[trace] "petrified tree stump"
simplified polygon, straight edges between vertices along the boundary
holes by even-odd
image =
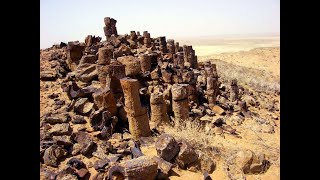
[[[175,55],[174,53],[173,60],[173,66],[176,67],[183,68],[184,66],[184,60],[183,53],[176,53]]]
[[[140,63],[141,67],[141,69],[143,73],[151,70],[151,61],[150,56],[146,54],[143,54],[139,56]]]
[[[217,80],[218,79],[214,78],[212,75],[207,77],[207,83],[206,81],[207,87],[207,96],[209,105],[213,105],[212,106],[216,105],[216,99],[218,87],[217,86]]]
[[[101,84],[101,87],[109,87],[114,94],[121,93],[122,93],[122,89],[120,83],[120,79],[125,77],[125,65],[119,64],[111,64],[109,65],[104,66],[102,65],[98,65],[97,70],[98,68],[98,78]]]
[[[111,59],[113,55],[113,50],[111,48],[107,47],[101,47],[103,48],[99,48],[98,53],[98,60],[97,64],[102,65],[106,65],[110,64]]]
[[[230,99],[231,101],[235,101],[238,100],[239,93],[239,89],[237,85],[237,80],[233,79],[235,80],[231,80],[231,84]]]
[[[189,119],[189,113],[188,98],[187,85],[178,84],[174,84],[171,89],[172,95],[172,111],[174,112],[175,126],[178,127],[183,126],[188,119]]]
[[[197,62],[195,56],[195,52],[192,48],[192,46],[183,45],[185,46],[183,46],[184,60],[185,62],[189,62],[192,68],[196,68],[197,64]]]
[[[121,63],[125,65],[125,72],[126,76],[133,76],[138,75],[141,71],[141,67],[139,59],[135,57],[131,56],[121,56],[123,57],[118,57],[117,60]]]
[[[151,47],[151,42],[150,33],[147,32],[149,31],[144,31],[143,34],[143,43],[147,48]]]
[[[75,71],[78,65],[80,60],[83,55],[83,52],[85,48],[85,46],[82,46],[78,43],[69,42],[67,48],[67,61],[66,61],[68,66],[71,71]]]
[[[167,112],[166,104],[163,98],[163,94],[161,93],[152,93],[150,98],[151,114],[151,121],[156,123],[156,125],[157,125],[163,122],[166,123],[170,122],[169,121],[169,118]]]
[[[179,42],[175,42],[175,52],[180,52],[180,49]]]
[[[168,51],[167,47],[166,38],[165,36],[161,36],[160,38],[159,36],[160,50],[162,53],[167,53]]]
[[[150,136],[151,134],[146,108],[142,107],[141,105],[139,93],[140,85],[138,79],[122,78],[120,81],[123,90],[125,101],[125,109],[127,113],[129,124],[129,130],[130,132],[135,138],[144,137]]]
[[[130,31],[130,40],[135,41],[137,40],[137,35],[135,31]]]
[[[168,39],[167,41],[167,45],[168,53],[176,54],[175,53],[175,47],[174,40],[172,39]]]
[[[116,25],[116,21],[117,22],[115,19],[109,17],[105,17],[104,20],[105,25],[104,30],[105,35],[107,40],[108,40],[108,39],[113,33],[116,36],[118,36]]]

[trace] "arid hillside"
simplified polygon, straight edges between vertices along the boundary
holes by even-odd
[[[82,40],[54,45],[50,48],[40,49],[40,179],[72,180],[83,179],[97,180],[108,179],[179,179],[184,180],[207,179],[238,180],[253,179],[280,179],[280,108],[279,59],[280,48],[257,48],[249,51],[227,52],[204,56],[198,55],[194,47],[165,37],[153,37],[146,30],[142,33],[133,31],[124,35],[117,34],[116,19],[107,16],[104,20],[106,41],[101,41],[101,37],[89,35]]]

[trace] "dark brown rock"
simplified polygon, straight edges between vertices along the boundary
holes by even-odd
[[[76,111],[76,112],[81,114],[85,114],[89,113],[92,109],[94,104],[90,102],[88,98],[79,98],[75,103],[74,107],[74,111]]]
[[[79,115],[75,115],[75,117],[74,115],[71,122],[75,124],[83,124],[87,123],[87,122],[84,117],[84,116]]]
[[[66,151],[62,148],[56,145],[53,145],[46,149],[43,157],[44,161],[45,164],[49,166],[56,167],[58,166],[59,162],[60,159],[66,155]]]
[[[92,94],[92,95],[94,99],[95,104],[100,108],[104,108],[111,113],[111,116],[115,116],[117,113],[117,109],[116,102],[113,95],[109,89],[109,88],[105,87],[107,88],[103,88]]]
[[[145,156],[141,156],[141,157],[130,160],[124,161],[118,165],[124,169],[124,177],[128,178],[129,179],[139,179],[150,180],[154,180],[157,174],[157,163],[151,158],[153,157]]]
[[[82,56],[83,56],[83,52],[85,48],[85,46],[82,46],[78,43],[70,42],[68,43],[67,52],[67,61],[66,61],[70,70],[73,71],[75,71],[77,67]]]
[[[44,168],[40,168],[40,180],[55,180],[55,179],[57,175],[55,172],[49,170]]]
[[[57,79],[57,75],[55,71],[41,71],[40,74],[40,80],[45,81],[55,81]]]
[[[95,170],[102,172],[106,171],[105,170],[105,168],[110,162],[110,160],[108,159],[101,159],[103,160],[98,160],[94,163],[93,168],[94,166]]]
[[[68,165],[77,169],[80,169],[85,167],[85,165],[80,159],[76,158],[72,158],[67,162],[67,166]]]
[[[80,131],[76,134],[75,141],[77,141],[80,146],[79,145],[80,153],[83,153],[81,154],[86,155],[91,149],[94,145],[95,144],[92,140],[92,139],[89,134],[85,133],[87,132]]]
[[[70,134],[71,130],[69,123],[60,123],[62,124],[57,124],[53,125],[51,129],[49,131],[50,134],[56,136],[62,135],[66,135]]]
[[[83,178],[87,175],[89,171],[87,169],[83,168],[79,170],[77,170],[77,174],[79,178]]]
[[[50,123],[50,124],[65,123],[69,122],[70,120],[71,119],[69,114],[67,113],[56,114],[48,113],[49,114],[45,114],[42,118],[44,123],[45,122]]]
[[[171,161],[179,152],[179,148],[180,149],[178,144],[174,138],[174,137],[171,136],[167,134],[162,134],[158,139],[155,145],[156,146],[157,154],[159,157],[167,161]]]
[[[96,66],[96,64],[85,63],[83,64],[79,64],[79,65],[76,70],[75,77],[81,81],[87,83],[98,77],[98,72]]]
[[[95,55],[83,55],[79,62],[79,65],[88,63],[89,64],[94,64],[96,61],[97,60]]]
[[[64,135],[62,136],[53,136],[53,141],[55,141],[58,145],[62,144],[60,145],[68,145],[66,146],[70,145],[74,144],[73,143],[71,139],[71,136]]]
[[[198,160],[198,156],[194,149],[192,147],[189,143],[183,140],[184,141],[179,142],[180,150],[176,158],[176,161],[180,168],[185,169],[191,164]]]
[[[158,166],[158,168],[162,174],[163,173],[167,178],[169,175],[169,173],[173,166],[173,164],[167,161],[163,160],[163,159],[156,156],[153,156],[153,159],[157,162]]]

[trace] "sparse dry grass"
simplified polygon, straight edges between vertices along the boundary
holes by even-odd
[[[232,79],[237,79],[240,84],[248,85],[249,86],[255,89],[263,91],[280,91],[280,79],[267,72],[267,71],[236,65],[217,59],[209,59],[212,63],[216,64],[217,68],[218,74],[222,79],[222,81],[229,81]]]

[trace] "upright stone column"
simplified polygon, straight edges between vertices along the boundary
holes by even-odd
[[[104,20],[105,25],[104,30],[105,35],[107,40],[108,40],[108,39],[113,33],[116,36],[118,36],[116,25],[116,21],[117,22],[115,19],[109,17],[105,17]]]
[[[137,40],[137,35],[135,31],[130,31],[130,40],[135,41]]]
[[[175,47],[174,40],[172,39],[168,39],[167,41],[167,45],[168,53],[176,54],[175,53]]]
[[[162,37],[159,37],[160,51],[163,53],[167,53],[168,52],[167,48],[166,37],[164,36],[160,36]]]
[[[151,42],[150,33],[147,32],[149,31],[145,31],[143,32],[143,36],[144,40],[143,38],[143,43],[147,48],[151,47]]]
[[[98,60],[97,64],[100,65],[106,65],[110,64],[111,60],[113,56],[113,50],[111,48],[107,47],[101,47],[100,49],[99,47],[98,54]]]
[[[216,105],[216,100],[218,86],[217,88],[217,79],[215,78],[211,75],[207,77],[207,95],[209,106],[213,106]]]
[[[184,60],[185,62],[189,62],[192,68],[196,68],[197,64],[195,56],[195,52],[192,48],[192,46],[183,45],[185,46],[183,46]]]
[[[144,73],[151,70],[151,59],[149,55],[147,54],[143,54],[139,56],[139,59],[141,67],[141,71]]]
[[[233,79],[235,80],[231,80],[231,85],[230,98],[232,102],[238,100],[239,90],[237,84],[237,80]]]
[[[84,52],[85,47],[80,45],[79,43],[69,42],[67,46],[67,64],[69,68],[71,71],[75,71],[83,55],[83,50]]]
[[[167,112],[166,104],[164,100],[163,95],[162,93],[154,92],[155,93],[151,93],[150,101],[151,111],[151,121],[155,123],[156,126],[162,123],[167,123],[169,122],[169,118]]]
[[[172,109],[174,113],[175,123],[175,127],[181,127],[185,125],[185,123],[189,118],[189,112],[188,99],[187,85],[179,84],[174,84],[171,89],[172,97]]]
[[[140,87],[138,79],[122,78],[120,81],[123,90],[125,102],[125,110],[126,110],[129,123],[129,130],[135,139],[137,139],[141,137],[147,137],[151,135],[150,127],[146,108],[142,107],[141,105],[139,93],[139,89]]]
[[[178,67],[182,69],[184,66],[184,58],[183,53],[179,53],[181,52],[174,54],[173,59],[173,63],[174,67]]]
[[[210,106],[212,106],[216,105],[216,98],[218,94],[219,89],[218,86],[218,78],[216,69],[216,65],[210,63],[212,62],[209,61],[205,62],[204,66],[206,77],[207,95],[208,101]]]
[[[180,52],[180,51],[179,48],[180,50],[179,43],[180,42],[175,42],[175,52]]]

